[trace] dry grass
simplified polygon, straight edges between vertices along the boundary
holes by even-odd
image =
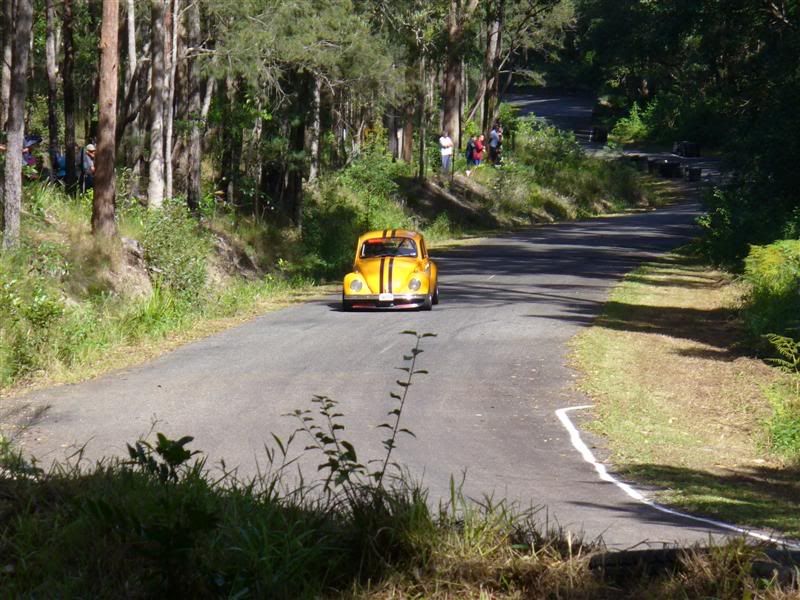
[[[743,524],[800,535],[800,489],[796,470],[768,452],[764,423],[772,412],[765,391],[782,376],[759,360],[748,356],[737,345],[743,334],[736,310],[744,290],[733,278],[679,254],[651,263],[629,275],[614,293],[601,318],[575,341],[575,356],[584,374],[582,386],[598,403],[592,428],[607,438],[612,460],[624,475],[665,488],[658,499],[677,506]]]

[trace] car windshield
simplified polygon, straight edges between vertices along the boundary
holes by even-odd
[[[416,243],[409,238],[394,237],[392,238],[376,238],[366,240],[362,245],[360,254],[361,258],[366,258],[392,256],[396,256],[417,257],[417,251]]]

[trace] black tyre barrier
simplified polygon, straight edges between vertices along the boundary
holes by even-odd
[[[601,143],[607,142],[608,137],[608,133],[606,128],[602,127],[592,127],[590,137],[590,141]]]
[[[688,166],[684,168],[684,173],[685,179],[691,182],[696,182],[701,181],[702,175],[702,169],[703,168],[699,167]]]
[[[698,143],[687,141],[677,141],[673,143],[672,153],[675,154],[686,157],[700,157],[700,147]]]
[[[659,173],[662,177],[669,178],[681,178],[681,167],[680,162],[666,159],[659,164]]]

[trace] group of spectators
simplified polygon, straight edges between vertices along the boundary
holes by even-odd
[[[66,177],[66,158],[64,154],[57,151],[50,154],[50,170],[44,166],[43,152],[36,152],[37,146],[43,141],[41,136],[33,134],[25,136],[23,144],[23,167],[25,171],[25,177],[29,179],[51,179],[63,183]],[[80,190],[84,191],[93,188],[95,172],[95,159],[96,147],[92,142],[82,148],[76,164]],[[0,143],[0,152],[6,152],[6,146]]]
[[[488,162],[494,166],[500,166],[502,159],[501,153],[502,151],[503,129],[499,122],[495,122],[490,131],[488,145],[484,134],[475,134],[471,136],[466,146],[465,155],[467,166],[465,175],[470,176],[473,169],[477,168],[482,162],[488,150]],[[448,131],[444,130],[439,140],[442,163],[442,172],[447,173],[451,172],[454,145]]]

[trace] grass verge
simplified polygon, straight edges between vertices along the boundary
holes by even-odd
[[[800,472],[795,462],[773,451],[768,425],[773,416],[774,396],[788,390],[786,375],[745,354],[738,345],[744,334],[737,310],[746,289],[727,274],[712,269],[690,255],[675,253],[635,270],[615,289],[600,318],[574,341],[574,355],[583,374],[582,387],[596,400],[595,419],[588,427],[606,438],[611,460],[622,476],[658,487],[658,500],[681,509],[740,524],[765,528],[800,538]]]
[[[91,195],[69,198],[57,186],[31,185],[25,189],[21,247],[0,255],[0,394],[6,396],[35,387],[85,380],[103,372],[141,362],[189,341],[235,325],[258,314],[329,292],[330,288],[317,285],[307,274],[290,271],[287,259],[299,254],[297,236],[232,212],[194,218],[180,202],[170,202],[160,211],[149,211],[129,200],[120,201],[118,215],[121,242],[106,245],[95,240],[89,230]]]

